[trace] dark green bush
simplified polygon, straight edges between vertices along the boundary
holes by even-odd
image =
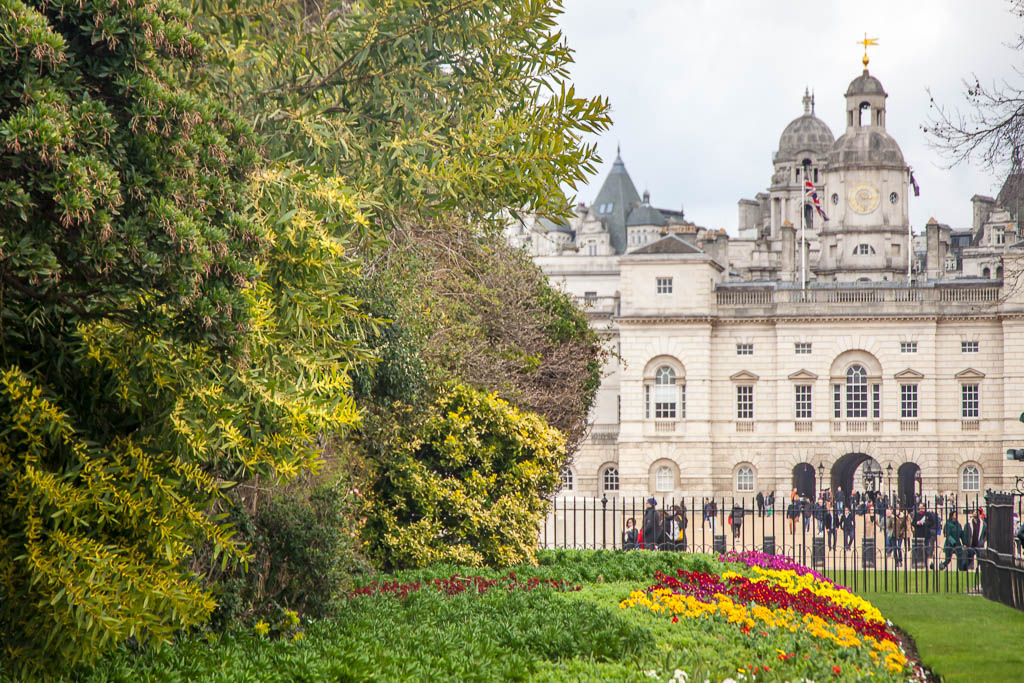
[[[251,558],[248,565],[220,574],[212,567],[206,567],[219,604],[210,623],[215,630],[224,630],[236,625],[236,621],[248,622],[258,618],[277,619],[283,610],[292,610],[307,618],[321,618],[332,614],[336,597],[347,582],[369,568],[359,555],[355,524],[355,497],[342,482],[320,483],[314,481],[291,485],[259,504],[254,514],[249,512],[244,502],[237,496],[229,514],[242,540],[250,545]]]

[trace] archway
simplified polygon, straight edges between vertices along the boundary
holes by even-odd
[[[916,501],[916,493],[918,493],[918,482],[920,478],[920,468],[916,463],[908,462],[901,465],[898,470],[898,491],[899,505],[903,508],[909,508],[913,506]]]
[[[792,488],[796,490],[799,495],[805,496],[812,501],[816,499],[816,478],[813,466],[808,463],[800,463],[793,468],[792,477]]]
[[[837,460],[832,466],[830,480],[833,496],[837,496],[840,488],[845,502],[849,502],[849,497],[855,488],[864,488],[856,486],[855,473],[864,463],[871,463],[873,469],[880,470],[878,463],[870,456],[864,453],[848,453]]]

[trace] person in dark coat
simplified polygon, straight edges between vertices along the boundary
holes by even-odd
[[[684,508],[678,505],[673,505],[667,518],[664,525],[667,549],[678,551],[686,551],[687,547],[686,531],[687,521],[687,516]]]
[[[745,511],[742,505],[734,504],[730,516],[730,523],[732,531],[732,536],[734,541],[739,538],[741,533]]]
[[[828,548],[831,552],[835,550],[836,540],[837,535],[836,528],[836,519],[831,509],[825,504],[822,516],[822,520],[825,533],[827,538]]]
[[[913,525],[915,539],[919,538],[923,539],[925,556],[931,560],[931,565],[934,570],[934,554],[936,538],[938,531],[938,520],[935,514],[928,509],[927,503],[922,501],[914,518]]]
[[[662,540],[662,520],[657,509],[657,503],[656,498],[652,497],[647,500],[647,506],[644,513],[643,524],[643,538],[642,547],[646,549],[657,549],[658,545]]]
[[[622,548],[625,550],[632,550],[637,548],[639,544],[639,531],[636,527],[636,520],[632,517],[626,520],[626,527],[622,534]]]
[[[844,534],[844,550],[849,551],[853,545],[855,538],[855,523],[856,517],[852,507],[847,506],[842,518],[842,527]]]
[[[955,509],[950,512],[944,527],[944,532],[945,539],[943,548],[944,554],[944,560],[939,569],[945,569],[949,564],[954,553],[957,558],[957,566],[961,566],[963,559],[963,530],[957,518],[957,513]]]
[[[764,517],[765,503],[765,499],[764,494],[759,490],[756,497],[757,508],[759,517]]]
[[[964,553],[961,559],[959,569],[964,572],[971,567],[979,549],[985,546],[987,539],[987,527],[985,521],[980,518],[979,512],[976,509],[973,514],[964,527],[963,531]]]

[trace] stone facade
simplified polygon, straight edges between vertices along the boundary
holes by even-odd
[[[577,297],[618,355],[609,365],[591,418],[592,429],[566,475],[565,495],[727,496],[796,489],[812,494],[822,488],[891,490],[900,494],[972,492],[1012,487],[1023,466],[1004,459],[1005,450],[1024,443],[1020,389],[1024,384],[1024,294],[1018,281],[1024,256],[1014,204],[1005,198],[974,197],[974,225],[959,232],[931,220],[920,237],[910,234],[907,204],[913,181],[897,144],[885,131],[885,90],[866,70],[848,87],[846,132],[837,141],[813,112],[813,98],[805,94],[804,113],[783,131],[768,191],[739,203],[739,238],[695,226],[679,212],[655,208],[638,195],[620,157],[591,207],[579,205],[576,220],[565,226],[517,224],[509,228],[509,239],[529,249],[548,276]],[[822,201],[818,212],[804,189],[807,182]]]

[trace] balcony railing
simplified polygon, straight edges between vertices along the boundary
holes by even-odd
[[[798,420],[794,422],[794,432],[813,432],[813,422],[806,420]]]
[[[934,303],[953,304],[993,304],[999,301],[1001,287],[988,285],[947,285],[927,287],[887,286],[855,284],[851,283],[819,285],[808,289],[736,286],[726,283],[716,288],[716,301],[719,306],[771,306],[781,304],[823,304],[856,305],[879,303],[908,304]]]
[[[868,420],[862,420],[852,419],[850,420],[833,420],[831,424],[833,432],[861,433],[874,432],[882,432],[882,421],[878,419]]]
[[[962,431],[979,431],[980,427],[980,419],[962,419],[961,423],[961,427]]]
[[[918,432],[919,429],[918,420],[914,419],[901,419],[900,424],[900,432]]]
[[[736,432],[741,433],[751,433],[755,431],[755,426],[753,421],[738,421],[735,423],[736,427]]]

